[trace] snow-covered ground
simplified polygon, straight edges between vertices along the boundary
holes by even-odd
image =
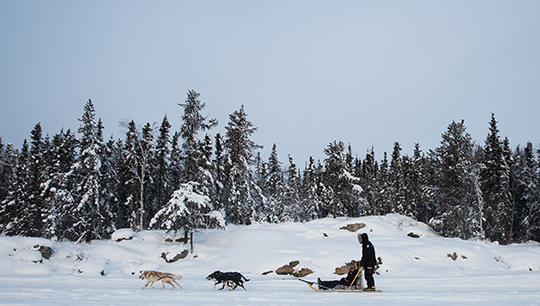
[[[350,305],[358,303],[368,305],[506,305],[540,305],[540,245],[534,242],[502,246],[492,243],[459,240],[439,237],[426,225],[399,215],[356,218],[321,219],[306,223],[258,224],[247,226],[228,226],[226,230],[209,230],[195,235],[194,253],[174,263],[166,263],[162,256],[164,252],[169,260],[182,251],[190,244],[164,242],[164,232],[149,231],[134,234],[133,239],[121,241],[95,241],[89,244],[78,244],[33,238],[11,237],[0,237],[0,304],[7,305],[162,305],[172,303],[184,305]],[[315,272],[303,278],[310,280],[342,278],[334,273],[335,268],[361,256],[361,246],[355,237],[360,231],[368,234],[383,262],[375,279],[377,288],[384,293],[317,293],[294,277],[261,273],[276,269],[294,260],[301,262],[295,269],[309,268]],[[154,285],[155,289],[140,290],[146,282],[138,278],[141,270],[160,270],[182,275],[180,283],[184,289],[160,290],[161,282]],[[216,270],[242,272],[250,281],[245,284],[247,291],[239,289],[232,291],[214,289],[213,282],[206,280],[206,276]],[[53,256],[47,261],[36,248],[37,245],[53,247]],[[367,226],[356,233],[339,228],[359,221]],[[130,231],[120,231],[113,237],[130,236]],[[415,239],[406,235],[411,232],[421,236]],[[447,256],[456,253],[455,260]]]

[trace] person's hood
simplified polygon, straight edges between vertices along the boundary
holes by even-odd
[[[361,233],[363,234],[358,234],[358,239],[359,243],[364,244],[368,243],[369,241],[368,235],[365,233]]]
[[[362,244],[366,244],[369,243],[369,239],[367,233],[362,233],[361,236],[362,240]]]

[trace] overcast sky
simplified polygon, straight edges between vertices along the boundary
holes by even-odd
[[[501,135],[510,139],[512,147],[532,141],[536,148],[540,143],[540,1],[293,1],[22,1],[0,0],[0,133],[4,143],[13,143],[17,149],[40,121],[44,132],[54,136],[63,128],[77,130],[85,103],[91,98],[106,128],[104,137],[125,138],[119,121],[131,118],[139,125],[161,121],[166,114],[175,131],[179,129],[183,110],[177,103],[184,103],[189,89],[195,89],[206,104],[204,114],[219,120],[219,126],[211,131],[224,133],[229,115],[244,105],[248,117],[259,130],[251,137],[264,148],[261,155],[267,160],[272,144],[276,143],[280,159],[287,166],[287,154],[292,154],[301,168],[310,155],[321,160],[325,158],[323,151],[331,141],[340,140],[352,146],[353,153],[363,158],[367,149],[374,148],[379,159],[384,151],[391,153],[394,142],[401,142],[404,154],[411,155],[415,142],[425,151],[438,147],[443,133],[451,122],[463,119],[474,140],[483,144],[487,135],[491,112],[495,113]]]

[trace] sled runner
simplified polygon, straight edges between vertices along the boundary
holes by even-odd
[[[382,293],[382,290],[362,290],[362,269],[360,268],[355,278],[350,286],[339,285],[333,288],[326,287],[315,282],[312,282],[301,279],[298,280],[307,283],[310,288],[318,292],[349,292],[362,293],[375,292]],[[359,289],[352,285],[356,283],[357,279],[360,281]],[[312,285],[314,285],[320,288],[317,288]]]

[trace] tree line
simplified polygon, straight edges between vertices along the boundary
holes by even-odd
[[[230,224],[249,225],[256,222],[302,222],[325,217],[356,217],[369,215],[402,214],[428,224],[443,236],[494,241],[505,244],[530,240],[540,241],[540,150],[535,150],[531,142],[511,150],[508,138],[502,139],[493,113],[485,142],[482,146],[473,142],[463,121],[451,123],[443,134],[439,147],[424,153],[416,143],[412,157],[401,153],[401,145],[396,142],[389,157],[385,151],[382,160],[376,160],[374,150],[369,150],[363,158],[353,155],[351,146],[337,140],[324,147],[325,160],[310,158],[302,170],[298,168],[292,156],[288,156],[286,166],[279,160],[275,143],[267,159],[260,157],[259,146],[250,137],[258,130],[248,118],[243,106],[229,116],[224,135],[217,133],[212,137],[209,131],[219,123],[202,115],[205,105],[196,91],[190,90],[184,103],[178,103],[183,110],[181,130],[173,132],[166,115],[160,125],[148,123],[139,128],[134,121],[125,122],[125,135],[123,139],[103,139],[103,122],[98,118],[91,99],[85,104],[77,134],[68,129],[52,136],[44,135],[39,122],[33,129],[30,139],[25,139],[20,150],[0,141],[0,230],[3,235],[20,235],[81,242],[108,238],[118,228],[130,228],[134,230],[161,229],[185,234],[186,239],[193,231],[224,226]]]

